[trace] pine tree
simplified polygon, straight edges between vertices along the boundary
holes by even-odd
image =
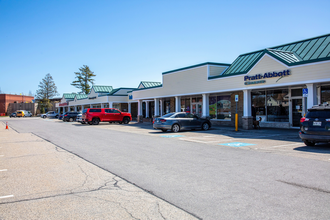
[[[50,73],[48,73],[42,80],[39,84],[39,88],[36,92],[36,99],[43,100],[49,100],[49,99],[54,97],[54,96],[58,95],[57,88],[53,79]]]
[[[87,65],[83,65],[83,67],[79,68],[79,71],[81,72],[75,72],[76,78],[75,76],[76,81],[75,79],[71,84],[71,85],[77,87],[75,88],[81,89],[81,93],[84,94],[89,94],[91,89],[90,83],[91,84],[93,85],[95,79],[91,78],[96,76],[90,69]]]
[[[42,80],[39,84],[39,88],[36,92],[36,94],[35,98],[39,100],[39,108],[45,108],[49,109],[52,105],[49,99],[53,98],[54,96],[58,95],[57,88],[51,74],[48,73]]]

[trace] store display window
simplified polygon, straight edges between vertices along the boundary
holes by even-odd
[[[229,95],[225,95],[223,96],[210,96],[209,99],[209,114],[211,118],[216,119],[231,120],[231,96]]]
[[[330,104],[330,85],[328,86],[321,86],[321,103],[324,104]]]

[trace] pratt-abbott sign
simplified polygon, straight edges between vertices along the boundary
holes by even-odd
[[[291,75],[291,71],[288,69],[289,70],[284,70],[281,72],[270,72],[262,74],[257,74],[253,76],[246,76],[244,77],[244,81],[249,81],[244,83],[246,85],[255,84],[264,83],[267,81],[263,79],[266,79],[271,78],[280,77],[276,82],[282,78],[286,76],[287,76]],[[261,79],[263,80],[260,80]],[[259,81],[256,81],[257,80]]]

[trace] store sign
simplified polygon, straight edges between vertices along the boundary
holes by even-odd
[[[69,105],[66,103],[59,103],[59,105],[60,107]]]
[[[133,99],[133,95],[129,95],[129,100],[132,100]]]
[[[246,76],[244,77],[244,81],[248,81],[243,84],[247,85],[254,84],[264,83],[267,81],[264,79],[273,78],[279,77],[279,78],[276,82],[280,80],[282,78],[286,76],[292,75],[291,74],[291,70],[284,70],[280,72],[270,72],[262,74],[257,74],[253,76]]]

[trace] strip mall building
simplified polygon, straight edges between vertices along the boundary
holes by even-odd
[[[76,106],[99,107],[116,107],[122,110],[127,106],[126,111],[137,111],[137,118],[140,123],[150,118],[163,115],[169,112],[180,111],[190,112],[202,116],[210,116],[213,124],[228,126],[234,126],[236,112],[239,120],[238,125],[245,129],[250,129],[254,126],[252,112],[256,111],[256,117],[261,120],[260,127],[269,127],[292,128],[299,127],[300,118],[312,105],[323,103],[330,103],[330,34],[321,36],[240,55],[232,64],[220,63],[204,63],[162,73],[162,83],[149,83],[149,86],[143,86],[143,83],[148,84],[148,82],[143,82],[135,89],[118,89],[121,95],[121,99],[115,100],[116,93],[107,91],[101,92],[92,88],[92,92],[81,99],[76,95],[72,95],[71,100],[63,95],[62,104],[66,103],[68,107]]]

